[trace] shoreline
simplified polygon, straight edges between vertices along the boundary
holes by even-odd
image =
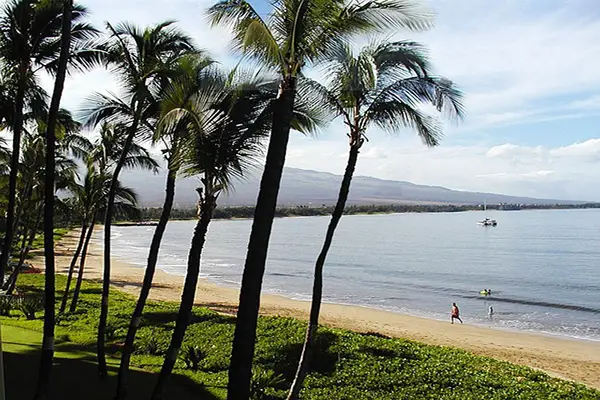
[[[344,213],[345,216],[359,216],[409,214],[433,214],[479,212],[484,211],[477,208],[468,208],[457,210],[431,210],[385,211]],[[571,206],[567,204],[565,207],[556,207],[540,205],[539,207],[526,207],[515,209],[500,209],[492,208],[487,210],[496,212],[500,211],[504,212],[515,211],[553,211],[576,210],[591,210],[600,209],[600,204],[596,206],[595,203],[585,203],[591,205],[586,207],[579,207],[576,205]],[[113,226],[146,226],[158,223],[158,219],[154,218],[136,222],[127,220],[114,222]],[[317,213],[312,214],[275,215],[275,219],[290,218],[331,217],[330,213],[323,214]],[[252,220],[252,217],[222,217],[214,216],[213,220],[225,221],[232,220]],[[198,219],[194,216],[188,217],[170,218],[168,222],[179,221],[194,221]],[[224,208],[238,208],[237,206]],[[148,207],[152,209],[161,207]],[[102,224],[97,225],[102,227]],[[317,207],[314,209],[321,209]]]
[[[600,342],[545,333],[493,328],[482,325],[452,324],[446,321],[405,314],[357,305],[323,303],[320,320],[323,325],[361,332],[377,332],[385,335],[404,338],[434,345],[448,346],[462,349],[478,355],[486,356],[542,370],[554,376],[576,381],[600,389]],[[239,289],[218,285],[205,278],[199,278],[195,301],[197,305],[207,307],[223,313],[234,314],[237,308]],[[310,306],[310,301],[292,299],[276,294],[264,293],[261,298],[261,315],[267,315],[307,319]],[[113,258],[111,284],[115,288],[134,295],[139,292],[145,269]],[[184,276],[169,274],[161,270],[158,265],[150,300],[179,302]],[[66,273],[77,239],[77,229],[64,237],[56,247],[56,267],[58,273]],[[102,254],[100,247],[91,243],[86,265],[85,279],[101,280]],[[31,261],[39,267],[43,267],[43,256],[37,256]]]

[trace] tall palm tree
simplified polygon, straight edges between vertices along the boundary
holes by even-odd
[[[188,105],[201,89],[204,83],[201,79],[203,75],[203,71],[214,62],[202,54],[193,54],[179,60],[178,71],[176,75],[159,94],[160,105],[157,109],[163,122],[154,127],[153,143],[163,145],[163,154],[166,160],[167,173],[164,202],[159,220],[152,239],[147,261],[143,282],[138,300],[131,319],[124,345],[123,345],[118,377],[116,399],[125,399],[127,395],[127,378],[136,335],[147,299],[151,288],[156,268],[160,246],[170,215],[174,200],[176,179],[181,166],[181,155],[188,132],[185,124],[178,123],[174,125],[164,122],[167,116]]]
[[[109,173],[119,159],[124,144],[123,127],[104,123],[100,128],[99,136],[86,153],[87,157],[86,161],[87,171],[81,184],[75,183],[67,188],[73,194],[76,206],[82,216],[82,223],[79,241],[69,267],[66,286],[59,311],[61,313],[65,311],[69,295],[70,287],[77,260],[85,245],[87,236],[92,234],[85,234],[92,226],[98,210],[102,208],[107,199],[106,195],[108,191],[106,182],[110,182],[111,175]],[[136,143],[132,143],[124,163],[125,168],[144,169],[157,172],[158,165],[145,148]],[[124,189],[119,185],[117,190],[116,199],[121,198],[119,191]]]
[[[47,128],[48,112],[44,106],[37,110],[28,113],[24,120],[28,121],[24,130],[24,143],[22,150],[23,154],[18,173],[17,198],[14,222],[15,229],[19,226],[21,217],[27,207],[31,206],[31,194],[36,184],[40,190],[40,199],[43,195],[44,177],[42,173],[45,169],[45,156],[46,152],[43,141]],[[58,112],[56,130],[57,142],[56,155],[59,168],[61,173],[55,178],[59,179],[55,186],[56,191],[71,181],[76,170],[74,165],[69,157],[81,158],[91,148],[88,140],[79,134],[80,124],[74,120],[70,112],[61,108]]]
[[[22,147],[22,155],[18,168],[17,198],[14,222],[14,229],[21,228],[22,243],[19,261],[13,273],[5,283],[2,289],[12,292],[23,262],[29,251],[30,244],[35,237],[43,209],[43,195],[45,163],[45,149],[44,138],[47,127],[48,114],[44,106],[38,110],[31,113],[24,119],[28,120]],[[86,139],[79,135],[79,124],[74,121],[71,115],[67,110],[61,109],[58,115],[57,127],[56,178],[55,190],[59,190],[71,181],[76,173],[76,166],[69,156],[83,153],[89,144]],[[21,225],[21,219],[24,214],[25,218]]]
[[[105,205],[112,177],[109,172],[111,163],[117,162],[110,158],[121,151],[117,150],[122,147],[123,137],[116,134],[114,128],[107,125],[102,127],[99,138],[88,155],[86,163],[86,172],[81,183],[75,182],[66,188],[73,196],[74,204],[77,210],[81,215],[81,230],[79,240],[68,270],[67,281],[60,308],[58,313],[64,313],[68,301],[72,279],[78,258],[87,247],[84,243],[89,242],[88,238],[92,233],[87,230],[92,230],[98,213]],[[134,143],[131,147],[125,164],[126,168],[139,168],[153,171],[157,171],[158,165],[145,148]],[[119,213],[131,214],[131,210],[128,205],[135,206],[135,196],[131,194],[131,190],[118,183],[115,200],[115,207]]]
[[[111,35],[104,47],[105,51],[104,60],[120,80],[126,101],[101,95],[96,96],[97,107],[90,112],[87,124],[94,125],[102,121],[118,121],[125,122],[126,129],[123,150],[112,172],[112,183],[108,194],[104,225],[104,263],[101,311],[98,329],[97,346],[99,375],[103,377],[107,374],[105,350],[105,331],[108,314],[108,306],[111,266],[111,241],[110,236],[114,201],[116,194],[117,182],[132,143],[145,125],[144,119],[148,117],[149,111],[156,104],[155,97],[163,82],[173,73],[175,63],[184,55],[196,51],[189,37],[174,27],[170,21],[142,30],[130,24],[122,23],[114,27],[107,23],[107,28]]]
[[[418,7],[412,0],[375,0],[364,2],[341,0],[277,0],[273,2],[274,8],[267,19],[263,19],[246,0],[222,0],[208,10],[214,24],[227,24],[233,27],[235,44],[248,55],[277,70],[280,82],[265,165],[257,201],[244,269],[229,373],[228,400],[244,400],[249,398],[252,361],[256,336],[256,327],[260,303],[260,297],[269,241],[286,154],[296,92],[296,84],[304,66],[330,57],[335,44],[348,39],[353,35],[395,28],[421,29],[430,26],[431,16]]]
[[[4,119],[10,121],[13,135],[13,146],[11,166],[18,166],[23,127],[25,106],[28,93],[32,92],[37,85],[36,76],[43,70],[52,74],[57,74],[60,56],[63,19],[63,1],[25,0],[11,0],[5,4],[0,12],[0,54],[2,73],[14,90],[14,100],[10,117]],[[90,45],[97,32],[93,27],[83,21],[88,13],[83,6],[75,5],[69,15],[71,19],[70,31],[72,40],[69,50],[69,65],[74,68],[84,70],[95,64],[97,60],[97,54]],[[9,197],[8,202],[6,232],[0,257],[0,282],[4,277],[4,271],[8,262],[13,239],[17,183],[17,169],[12,167],[9,179]]]
[[[104,214],[106,206],[106,201],[112,179],[111,173],[102,173],[97,167],[92,166],[88,171],[84,181],[86,186],[85,191],[86,201],[90,206],[89,210],[86,214],[91,218],[88,223],[87,232],[82,246],[76,283],[68,313],[73,313],[76,311],[84,275],[86,258],[88,253],[89,244],[94,231],[95,225],[99,218]],[[123,186],[118,181],[114,205],[114,209],[116,213],[127,218],[135,218],[139,216],[139,210],[137,206],[137,196],[134,190],[131,188]],[[63,301],[69,295],[67,287],[63,296]]]
[[[437,119],[424,113],[421,106],[431,105],[452,119],[463,118],[462,96],[451,81],[430,75],[430,67],[422,46],[413,42],[394,42],[388,43],[372,44],[363,48],[356,56],[348,46],[341,46],[335,58],[325,65],[326,75],[331,77],[327,89],[312,81],[313,90],[322,94],[327,100],[333,112],[340,116],[349,128],[349,155],[338,197],[326,234],[324,243],[315,264],[313,292],[309,321],[303,348],[295,378],[287,399],[297,399],[309,366],[314,338],[317,329],[322,297],[323,269],[338,224],[343,214],[361,147],[367,139],[366,131],[373,124],[390,133],[397,133],[405,128],[414,129],[427,146],[438,146],[442,131]]]
[[[22,233],[22,242],[20,258],[12,274],[3,287],[9,295],[13,292],[24,261],[37,232],[43,215],[44,205],[45,175],[46,152],[44,135],[38,134],[34,136],[28,135],[24,137],[22,159],[19,168],[19,210],[17,214],[19,220],[23,214],[23,222],[20,226]],[[77,175],[77,164],[63,152],[57,152],[55,160],[55,191],[59,191],[72,183]]]
[[[188,265],[181,303],[170,345],[152,396],[153,400],[163,399],[167,381],[171,374],[190,319],[200,267],[201,256],[207,231],[220,194],[231,188],[233,179],[240,179],[261,153],[261,141],[268,133],[271,117],[268,105],[273,94],[268,82],[253,84],[230,84],[227,76],[212,69],[207,69],[198,76],[198,86],[188,100],[169,110],[160,122],[168,127],[184,127],[191,134],[191,141],[186,145],[189,149],[184,156],[185,174],[189,176],[199,176],[203,187],[197,189],[199,197],[198,206],[199,218],[193,235],[188,260]]]
[[[56,128],[67,69],[71,44],[71,25],[73,5],[73,0],[63,0],[61,43],[60,52],[57,66],[54,86],[48,116],[46,135],[46,154],[44,192],[44,237],[45,271],[44,316],[44,322],[41,358],[37,384],[34,399],[43,399],[47,398],[51,370],[53,361],[54,351],[55,305],[55,269],[54,246],[54,212]]]

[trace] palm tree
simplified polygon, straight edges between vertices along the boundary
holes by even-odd
[[[10,295],[13,291],[23,264],[38,230],[39,224],[43,215],[44,203],[45,173],[46,154],[44,136],[39,132],[34,136],[28,135],[24,137],[22,159],[19,168],[19,208],[17,214],[19,221],[23,216],[23,222],[21,226],[22,243],[19,261],[12,274],[7,281],[3,288]],[[69,148],[59,142],[60,151],[56,152],[55,165],[55,192],[68,186],[74,181],[77,174],[77,164],[64,152]],[[46,125],[40,123],[39,129],[45,129]],[[69,137],[78,135],[69,133]]]
[[[176,128],[184,127],[192,137],[187,152],[184,156],[185,174],[189,176],[199,176],[203,186],[197,189],[199,197],[198,206],[199,218],[192,239],[188,260],[188,265],[181,303],[170,345],[168,350],[152,396],[153,400],[163,399],[167,381],[171,374],[190,319],[200,267],[201,256],[207,231],[220,194],[230,189],[233,180],[243,178],[244,174],[253,164],[257,156],[261,154],[261,140],[267,135],[271,120],[270,99],[273,94],[272,87],[268,82],[243,83],[229,83],[227,76],[207,68],[200,73],[194,93],[176,107],[170,108],[160,121],[163,126]]]
[[[163,145],[163,154],[166,160],[167,168],[167,175],[164,201],[160,217],[152,239],[143,281],[139,297],[130,322],[125,342],[122,348],[122,355],[119,370],[116,399],[125,399],[127,395],[127,377],[136,334],[140,324],[143,312],[152,284],[156,268],[160,246],[170,216],[175,194],[175,186],[177,175],[181,166],[181,152],[188,133],[185,124],[170,125],[163,122],[157,127],[153,127],[154,135],[153,140],[154,144],[159,143]],[[179,62],[177,76],[159,93],[160,104],[158,111],[164,117],[176,112],[181,108],[186,107],[202,88],[204,83],[199,79],[203,76],[203,72],[213,61],[201,54],[194,54],[183,58]]]
[[[118,160],[124,145],[123,127],[103,124],[99,132],[100,136],[88,150],[86,162],[87,171],[81,184],[75,183],[69,186],[68,190],[73,194],[76,206],[82,217],[82,223],[79,241],[69,267],[66,286],[59,311],[61,313],[65,311],[69,295],[70,287],[77,260],[85,246],[86,238],[93,233],[85,234],[91,229],[99,209],[103,208],[106,202],[111,176],[110,172]],[[125,168],[145,169],[156,172],[158,168],[157,162],[153,159],[145,148],[136,143],[132,143],[124,163]],[[120,211],[125,211],[122,202],[123,191],[130,190],[118,184],[116,194],[117,204]]]
[[[48,112],[42,106],[39,110],[27,116],[25,120],[31,120],[27,125],[23,142],[22,156],[18,168],[18,192],[15,215],[15,228],[21,226],[22,238],[21,252],[19,261],[15,269],[3,287],[10,294],[14,289],[18,275],[36,234],[43,210],[43,203],[44,174],[46,160],[45,156],[46,152],[44,138],[47,128]],[[80,124],[73,120],[71,113],[61,108],[58,112],[56,129],[57,143],[55,165],[55,192],[67,186],[74,180],[77,173],[77,167],[70,155],[78,158],[90,148],[89,140],[79,135]],[[25,217],[22,225],[20,219]]]
[[[337,200],[321,251],[315,263],[314,281],[310,316],[301,357],[293,384],[287,399],[297,399],[311,359],[313,339],[317,329],[322,296],[323,268],[338,224],[343,214],[361,147],[367,139],[366,132],[370,125],[375,125],[390,133],[396,133],[406,128],[414,129],[427,146],[437,146],[441,137],[441,126],[435,118],[423,113],[421,106],[429,104],[452,119],[463,117],[462,95],[450,80],[429,75],[430,68],[422,46],[413,42],[395,42],[368,45],[356,56],[348,46],[341,46],[335,59],[326,64],[326,75],[332,77],[326,89],[313,81],[313,90],[323,94],[328,101],[333,112],[340,116],[349,128],[349,157]]]
[[[155,99],[157,92],[172,72],[175,64],[182,56],[195,50],[190,38],[172,26],[170,21],[142,30],[125,22],[114,27],[107,23],[107,27],[111,35],[109,40],[105,45],[105,61],[116,74],[124,89],[126,101],[96,94],[96,105],[88,117],[88,125],[95,125],[102,121],[123,121],[126,125],[125,141],[122,152],[112,172],[113,180],[108,194],[104,225],[104,263],[101,311],[98,329],[97,346],[99,375],[103,377],[107,375],[105,349],[105,331],[108,314],[108,304],[110,283],[111,261],[110,237],[114,199],[116,195],[116,184],[130,148],[136,137],[145,126],[145,118],[149,116],[151,109],[156,103]]]
[[[348,39],[353,35],[395,28],[421,29],[429,27],[431,19],[429,13],[423,11],[410,0],[375,0],[364,2],[341,0],[275,0],[274,9],[265,21],[246,0],[222,0],[209,9],[213,24],[223,23],[233,26],[235,44],[247,54],[276,70],[280,76],[280,85],[276,103],[267,155],[256,206],[243,275],[229,373],[228,400],[244,400],[249,398],[252,361],[256,336],[256,326],[260,304],[260,296],[269,241],[287,148],[296,92],[296,84],[304,66],[330,57],[335,44]]]
[[[19,158],[24,119],[24,108],[29,93],[36,92],[36,75],[42,70],[55,75],[58,70],[61,48],[62,29],[64,16],[62,2],[56,1],[28,0],[11,0],[3,6],[0,17],[0,56],[4,79],[8,81],[14,95],[13,106],[9,116],[4,116],[4,121],[9,121],[13,135],[13,146],[9,184],[6,232],[0,257],[0,283],[3,279],[13,241],[17,182],[17,167]],[[97,60],[97,54],[90,46],[90,41],[98,32],[88,24],[81,21],[87,16],[87,11],[84,7],[77,5],[72,8],[70,31],[72,40],[69,52],[69,63],[74,68],[84,70],[93,65]]]
[[[61,46],[53,92],[49,109],[46,136],[46,153],[44,195],[44,242],[45,264],[44,322],[41,358],[37,384],[34,399],[47,398],[48,388],[54,353],[55,303],[55,269],[54,246],[54,212],[56,127],[58,120],[60,106],[67,70],[71,41],[71,24],[73,4],[73,0],[64,0],[62,19]]]
[[[89,243],[94,232],[94,228],[99,216],[102,216],[105,211],[106,203],[106,199],[112,177],[109,175],[101,175],[96,171],[91,173],[96,177],[92,179],[98,183],[104,182],[104,190],[97,193],[104,196],[97,202],[98,208],[94,208],[92,216],[82,249],[76,284],[73,291],[73,295],[69,309],[69,313],[74,313],[76,310],[83,280],[86,258],[88,253]],[[135,218],[139,216],[139,210],[137,206],[137,196],[135,192],[132,188],[122,186],[119,182],[116,192],[117,193],[114,204],[114,209],[116,213],[127,218]]]

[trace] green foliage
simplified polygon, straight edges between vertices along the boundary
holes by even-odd
[[[44,236],[42,232],[36,234],[35,238],[32,243],[31,250],[36,250],[43,249],[44,245]],[[56,243],[62,239],[65,235],[72,230],[69,228],[58,228],[54,230],[54,242]]]
[[[338,329],[320,328],[315,339],[315,352],[301,397],[305,399],[319,400],[324,399],[458,399],[462,400],[503,399],[535,400],[540,399],[566,399],[600,400],[600,392],[575,383],[552,378],[546,374],[529,368],[474,355],[461,350],[428,345],[371,333],[363,334]],[[202,384],[204,388],[218,398],[224,398],[235,319],[200,307],[196,307],[174,372]],[[258,322],[256,351],[252,385],[252,399],[283,399],[291,383],[300,354],[306,326],[304,322],[289,318],[273,317],[261,317]],[[177,314],[178,304],[149,302],[138,335],[132,365],[156,372],[160,370]],[[64,314],[56,327],[56,337],[94,351],[96,330],[100,303],[100,285],[84,281],[79,310],[74,314]],[[135,300],[119,291],[111,293],[110,305],[112,334],[108,342],[110,352],[118,353],[118,344],[123,342]],[[44,285],[44,276],[24,274],[19,280],[19,287],[39,297]],[[18,326],[42,332],[42,320],[28,320],[13,313],[11,318],[2,317],[2,324]],[[64,276],[57,276],[57,287],[64,287]]]
[[[136,354],[157,355],[164,355],[166,352],[169,345],[167,332],[159,332],[148,327],[144,327],[139,330],[137,337],[137,342],[135,348]]]
[[[253,400],[263,400],[277,398],[276,394],[277,392],[274,388],[285,386],[285,381],[281,375],[277,375],[273,370],[265,370],[257,367],[253,372],[250,389],[250,398]]]
[[[195,371],[199,370],[200,363],[206,358],[206,354],[199,346],[188,345],[183,348],[181,352],[180,357],[184,362],[187,369]]]
[[[370,214],[405,213],[460,212],[484,209],[482,205],[420,204],[383,204],[381,205],[357,205],[347,206],[343,212],[347,215]],[[292,207],[281,207],[276,210],[276,217],[315,216],[323,216],[332,215],[334,206],[304,206],[300,205]],[[590,203],[586,204],[562,204],[542,205],[532,204],[528,205],[506,204],[498,205],[488,204],[486,209],[508,210],[551,209],[577,209],[600,208],[600,203]],[[253,218],[254,212],[254,207],[243,206],[235,207],[220,207],[215,210],[213,219]],[[173,209],[171,213],[171,219],[176,220],[197,219],[197,212],[195,208],[188,209]],[[141,210],[140,221],[159,220],[162,208],[146,208]]]
[[[9,316],[11,311],[12,310],[14,306],[13,297],[8,295],[0,295],[0,316]]]
[[[17,298],[17,307],[25,316],[29,320],[34,320],[36,317],[36,313],[42,311],[44,307],[44,300],[42,295],[36,294],[29,294]]]

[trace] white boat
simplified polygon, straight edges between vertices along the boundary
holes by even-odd
[[[491,219],[486,217],[484,220],[476,222],[480,225],[485,226],[497,226],[497,222],[495,219]],[[484,199],[484,211],[485,213],[487,209],[486,205],[486,201]]]
[[[476,222],[480,225],[487,226],[497,226],[497,221],[493,219],[487,218],[484,219],[484,220]]]

